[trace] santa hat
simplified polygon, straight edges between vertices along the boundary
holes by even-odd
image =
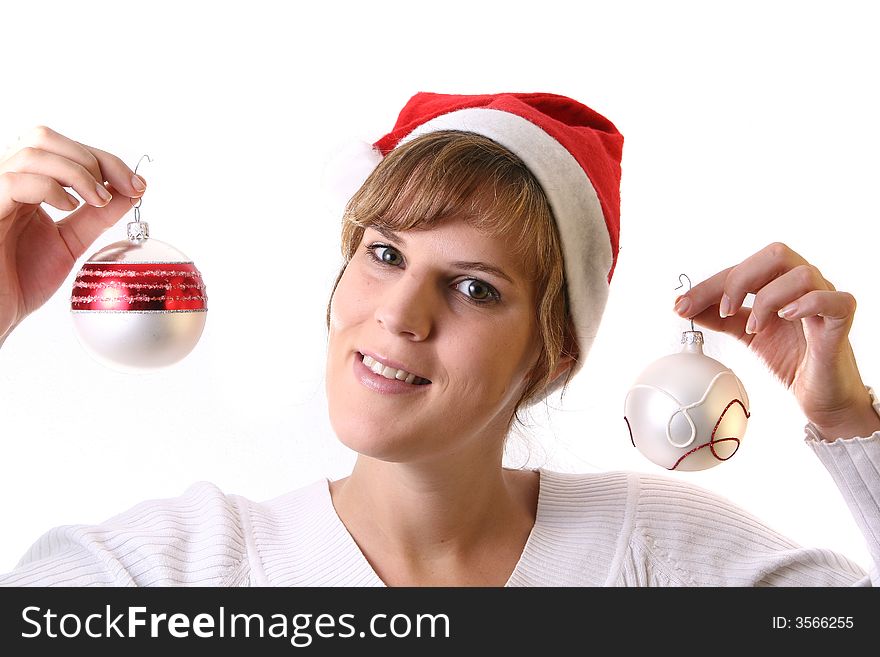
[[[520,158],[539,182],[548,200],[562,243],[566,289],[580,353],[579,361],[573,365],[573,374],[579,370],[597,332],[606,303],[619,248],[620,183],[623,137],[610,121],[590,108],[568,97],[547,93],[507,93],[480,95],[460,95],[417,93],[402,109],[393,130],[373,144],[372,152],[359,158],[346,154],[353,166],[360,168],[360,184],[383,157],[399,145],[421,135],[440,130],[457,130],[480,134],[505,147]],[[560,381],[546,394],[558,389]]]

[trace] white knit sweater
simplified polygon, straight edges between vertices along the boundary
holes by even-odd
[[[880,585],[880,430],[871,436],[822,442],[808,423],[806,440],[837,484],[865,538],[874,565],[869,575],[847,558],[829,550],[802,548],[774,531],[748,513],[710,491],[668,477],[632,473],[570,474],[541,469],[536,522],[506,586],[813,586]],[[178,498],[144,502],[102,524],[57,527],[39,539],[10,574],[0,575],[0,585],[238,586],[384,586],[333,509],[326,478],[270,501],[257,503],[236,495],[227,495],[210,483],[196,483]],[[880,404],[869,387],[875,409],[880,415]]]

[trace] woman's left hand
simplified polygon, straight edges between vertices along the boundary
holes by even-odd
[[[828,441],[841,436],[869,435],[880,426],[880,417],[873,411],[870,398],[860,376],[848,335],[854,319],[856,300],[852,294],[838,291],[816,267],[786,245],[778,242],[767,246],[735,266],[726,269],[701,282],[676,300],[689,299],[691,303],[687,309],[675,308],[680,316],[692,319],[701,326],[733,336],[747,345],[795,396],[806,417]],[[749,292],[755,294],[752,308],[741,306]]]

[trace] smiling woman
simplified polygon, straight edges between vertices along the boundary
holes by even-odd
[[[370,228],[362,234],[365,247],[348,263],[335,292],[331,308],[327,374],[327,394],[333,428],[342,441],[360,453],[371,452],[363,442],[388,441],[397,434],[411,450],[437,453],[452,449],[451,438],[461,444],[468,442],[495,458],[513,416],[513,412],[536,365],[539,341],[534,319],[535,286],[519,260],[505,249],[503,242],[481,233],[462,219],[451,218],[429,230],[408,231],[395,247],[375,245],[385,237]],[[512,283],[495,276],[489,284],[450,264],[463,254],[476,254],[512,274]],[[383,389],[386,379],[364,370],[360,355],[366,355],[389,370],[410,372],[430,382],[422,387],[395,381]],[[378,261],[372,251],[393,249],[394,264]],[[418,396],[379,395],[373,392],[418,392]],[[474,299],[472,289],[489,296],[490,301]],[[358,376],[351,377],[352,361]],[[382,451],[386,460],[393,455]]]
[[[622,136],[608,119],[569,97],[545,93],[466,96],[419,93],[408,101],[391,132],[375,143],[382,160],[347,205],[342,224],[343,263],[327,309],[326,387],[331,425],[338,439],[359,454],[350,476],[334,481],[323,479],[261,504],[200,483],[178,498],[148,501],[100,525],[59,527],[42,536],[14,571],[0,578],[2,584],[405,586],[834,586],[880,584],[859,565],[828,549],[804,549],[721,496],[670,478],[622,472],[576,474],[502,468],[504,445],[519,410],[558,390],[583,366],[603,313],[618,254]],[[790,386],[807,418],[807,445],[828,469],[866,542],[875,564],[880,560],[880,405],[861,379],[847,337],[856,304],[786,244],[774,243],[695,286],[676,308],[695,322],[739,338]],[[122,214],[144,184],[116,158],[44,129],[34,145],[0,163],[1,291],[0,340],[55,289],[32,268],[50,248],[79,243],[83,249]],[[72,180],[89,205],[55,225],[40,208],[40,202],[71,208],[62,188]],[[60,283],[72,262],[58,261],[52,283]],[[742,307],[746,293],[755,293],[753,308]]]

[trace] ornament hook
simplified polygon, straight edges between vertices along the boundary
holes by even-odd
[[[674,289],[678,290],[685,284],[681,282],[683,277],[687,279],[688,287],[688,291],[692,290],[692,285],[690,280],[688,276],[684,273],[679,275],[679,281],[680,285]],[[691,325],[691,331],[695,330],[693,319],[691,317],[690,321]]]
[[[134,213],[136,222],[140,222],[140,215],[139,208],[142,203],[143,197],[141,196],[136,203],[132,203],[135,211]],[[135,175],[142,161],[146,158],[149,163],[153,161],[148,154],[144,154],[140,159],[135,167],[134,171]]]
[[[149,238],[149,227],[147,223],[141,221],[139,209],[142,203],[143,197],[138,198],[136,203],[132,202],[134,210],[134,221],[127,224],[127,229],[128,237],[131,242],[138,244]],[[150,162],[154,161],[146,154],[140,158],[134,170],[135,175],[142,161],[146,158]]]

